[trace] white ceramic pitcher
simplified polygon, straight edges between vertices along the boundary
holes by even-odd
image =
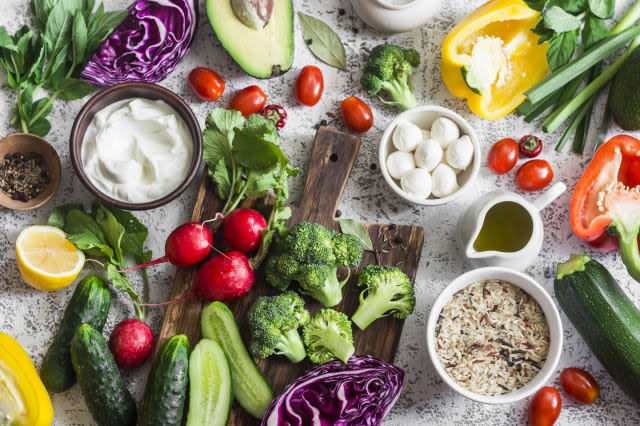
[[[370,26],[379,31],[389,33],[396,33],[409,31],[424,26],[440,9],[441,0],[351,0],[354,9],[361,19]]]
[[[537,258],[542,247],[544,236],[543,224],[539,212],[551,203],[566,190],[565,183],[559,182],[554,185],[535,201],[530,202],[518,194],[506,191],[498,191],[487,193],[476,200],[465,212],[458,221],[456,235],[456,241],[459,249],[465,260],[475,267],[497,266],[510,268],[521,271],[531,265]],[[475,249],[474,244],[484,224],[485,218],[490,208],[502,202],[514,202],[523,207],[529,214],[532,220],[532,226],[531,237],[523,248],[515,252],[487,251],[479,251]]]

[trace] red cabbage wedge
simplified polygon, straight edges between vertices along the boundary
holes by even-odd
[[[396,366],[370,356],[357,356],[353,355],[346,364],[340,361],[333,361],[308,370],[303,376],[287,386],[279,396],[272,402],[263,419],[262,426],[303,426],[307,425],[330,426],[363,425],[370,426],[380,425],[399,397],[404,381],[404,371]]]
[[[81,78],[96,85],[107,86],[125,82],[159,82],[167,76],[187,53],[193,41],[197,26],[198,13],[196,0],[137,0],[129,7],[127,17],[100,46],[81,73]]]

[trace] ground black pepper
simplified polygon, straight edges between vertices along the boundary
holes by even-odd
[[[0,188],[13,199],[24,202],[31,200],[40,194],[50,182],[50,178],[44,158],[39,153],[29,152],[27,153],[11,153],[6,155],[0,163]]]

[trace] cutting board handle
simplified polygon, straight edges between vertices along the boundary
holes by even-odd
[[[334,221],[335,213],[337,209],[360,147],[360,140],[357,136],[344,133],[325,127],[320,127],[316,134],[308,168],[308,172],[299,208],[295,216],[327,226],[332,226]]]

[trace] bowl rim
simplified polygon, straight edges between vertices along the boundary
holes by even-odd
[[[489,404],[501,404],[512,403],[523,399],[531,395],[541,388],[553,375],[559,362],[562,353],[563,337],[563,329],[559,312],[549,293],[536,281],[528,275],[509,268],[499,267],[484,267],[471,270],[459,276],[452,281],[443,289],[434,302],[429,312],[426,329],[426,340],[429,357],[434,368],[442,380],[452,389],[467,398],[479,402]],[[438,317],[443,307],[456,292],[476,282],[490,279],[500,279],[521,288],[539,303],[546,317],[550,332],[550,343],[548,356],[542,368],[534,378],[526,385],[507,394],[491,396],[483,395],[467,390],[457,383],[446,371],[438,358],[435,347],[435,329]],[[539,297],[532,295],[534,290],[538,293]],[[521,283],[512,282],[515,280]]]
[[[86,188],[95,196],[102,201],[110,205],[126,210],[147,210],[156,208],[167,204],[175,199],[183,193],[191,183],[198,173],[202,159],[202,151],[203,147],[202,132],[197,118],[187,103],[178,95],[172,91],[156,84],[145,82],[127,82],[117,84],[101,90],[90,98],[83,106],[75,118],[70,137],[69,148],[72,165],[77,175]],[[152,201],[141,203],[135,203],[125,202],[111,197],[103,192],[92,183],[84,170],[81,157],[76,154],[76,144],[81,152],[81,146],[84,141],[84,133],[81,140],[78,134],[80,126],[87,118],[93,107],[100,99],[113,93],[123,91],[132,88],[140,88],[156,92],[162,100],[170,99],[183,110],[185,117],[179,111],[175,111],[180,117],[188,119],[197,131],[195,135],[190,131],[193,141],[193,153],[188,174],[179,186],[169,193],[162,197]],[[189,123],[186,124],[190,128]]]
[[[475,181],[480,169],[481,161],[481,155],[479,143],[476,132],[466,119],[451,109],[436,105],[421,105],[403,112],[396,117],[387,127],[381,138],[378,151],[380,169],[387,184],[395,194],[406,200],[415,204],[432,206],[450,203],[460,197],[471,185]],[[457,191],[447,197],[439,198],[425,198],[415,197],[403,191],[389,174],[386,165],[386,159],[383,152],[387,150],[387,146],[392,143],[391,136],[398,122],[417,112],[436,112],[455,121],[458,125],[471,140],[473,145],[474,155],[471,171],[467,180]]]

